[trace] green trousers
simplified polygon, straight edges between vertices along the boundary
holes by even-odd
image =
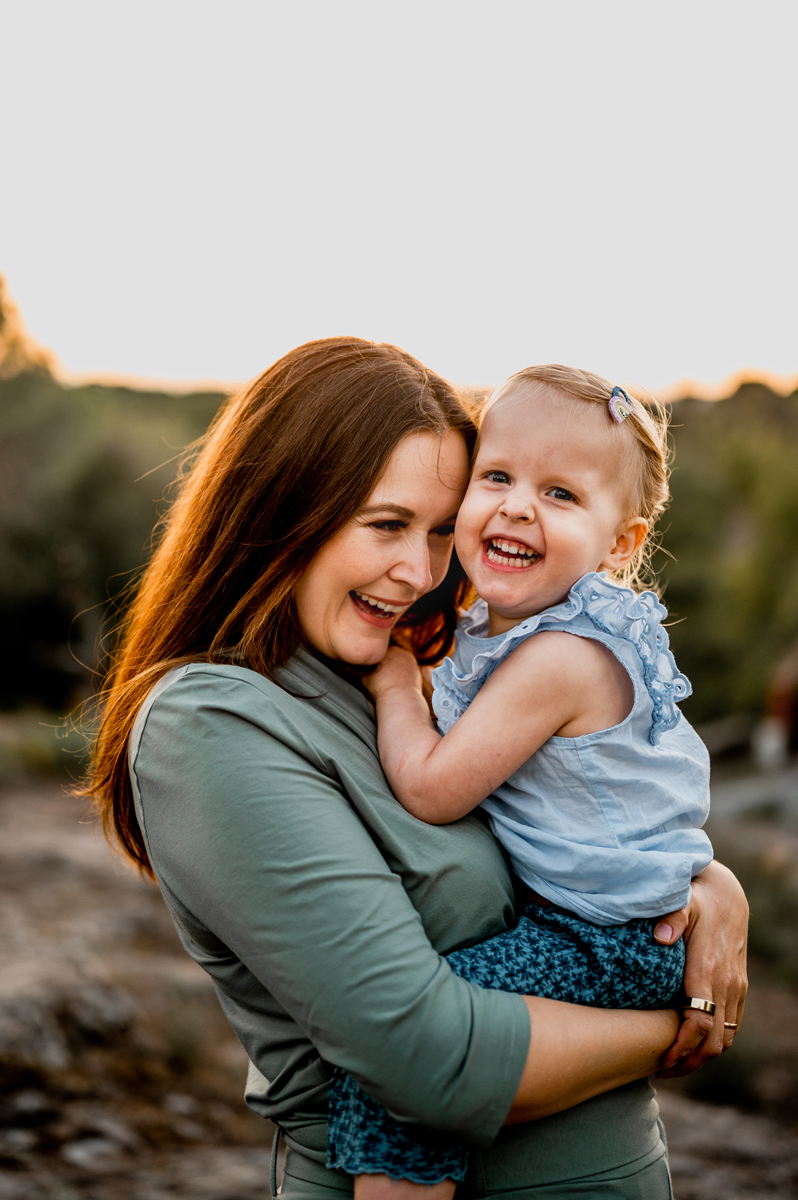
[[[663,1138],[655,1148],[642,1157],[608,1171],[525,1186],[494,1176],[485,1168],[480,1154],[472,1154],[473,1164],[468,1177],[457,1189],[456,1200],[480,1200],[484,1197],[499,1197],[503,1200],[562,1200],[673,1200],[665,1142]],[[280,1192],[281,1200],[341,1200],[352,1195],[352,1178],[341,1172],[329,1170],[323,1165],[289,1147],[286,1157],[285,1171]],[[537,1172],[531,1163],[529,1178],[534,1179]],[[520,1173],[516,1161],[516,1179]],[[564,1174],[568,1167],[563,1164]]]

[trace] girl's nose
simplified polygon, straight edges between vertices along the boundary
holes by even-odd
[[[530,523],[535,520],[534,508],[531,502],[527,504],[519,498],[508,497],[508,499],[500,506],[499,511],[500,515],[511,521]]]

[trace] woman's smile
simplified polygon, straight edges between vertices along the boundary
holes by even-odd
[[[391,627],[402,613],[408,609],[413,601],[394,602],[374,597],[359,591],[350,591],[349,595],[356,610],[361,617],[377,627]]]
[[[463,436],[452,430],[441,437],[433,433],[410,434],[399,444],[364,507],[321,548],[306,569],[294,594],[298,615],[307,643],[328,658],[360,665],[375,665],[385,656],[393,628],[413,603],[442,582],[449,567],[453,543],[454,519],[467,482],[468,454]]]

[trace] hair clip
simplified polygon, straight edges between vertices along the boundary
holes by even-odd
[[[625,421],[632,411],[630,398],[623,388],[615,386],[610,397],[608,404],[610,414],[617,424],[621,424]]]

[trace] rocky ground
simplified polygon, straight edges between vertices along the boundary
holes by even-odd
[[[81,819],[81,804],[65,796],[60,784],[26,782],[0,790],[0,1200],[262,1200],[268,1193],[270,1127],[247,1110],[241,1100],[246,1064],[243,1052],[228,1030],[206,976],[183,954],[156,889],[125,868],[109,851],[93,823]],[[670,1140],[676,1200],[777,1200],[798,1195],[798,1133],[788,1124],[669,1091],[661,1099]],[[761,1008],[760,1038],[772,1036],[761,1022],[770,1013],[774,1030],[798,1028],[795,999],[788,989],[772,989],[753,1001]],[[794,1045],[769,1060],[771,1094],[778,1110],[792,1087]]]

